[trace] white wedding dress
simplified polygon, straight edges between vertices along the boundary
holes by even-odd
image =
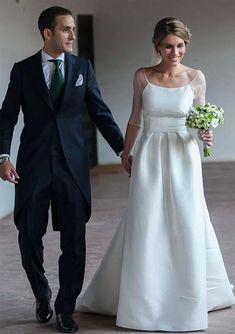
[[[79,303],[79,310],[117,316],[116,324],[122,327],[141,330],[160,331],[189,331],[206,329],[208,325],[207,312],[231,306],[234,302],[232,287],[228,279],[219,247],[210,219],[204,197],[200,156],[197,144],[185,127],[185,116],[192,104],[204,103],[205,95],[205,82],[203,74],[199,71],[190,83],[181,87],[173,88],[162,87],[149,83],[143,68],[136,72],[134,83],[134,97],[132,114],[130,122],[139,124],[140,116],[143,116],[143,131],[134,154],[127,210],[125,218],[119,226],[101,264]]]

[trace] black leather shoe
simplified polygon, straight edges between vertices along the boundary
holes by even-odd
[[[71,314],[67,314],[61,313],[56,316],[57,324],[57,328],[59,332],[66,333],[74,333],[78,331],[79,329],[78,325],[76,323],[73,319]]]
[[[49,290],[48,294],[48,298],[36,300],[36,310],[35,314],[37,319],[40,323],[46,323],[52,318],[53,314],[52,308],[51,308],[50,304],[51,294],[51,290]]]

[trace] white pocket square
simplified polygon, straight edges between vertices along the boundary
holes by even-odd
[[[75,86],[81,86],[83,83],[83,75],[81,74],[79,74],[78,78],[75,84]]]

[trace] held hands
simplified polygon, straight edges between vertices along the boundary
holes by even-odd
[[[17,173],[15,168],[11,162],[9,161],[4,161],[4,162],[0,164],[0,177],[3,179],[1,180],[12,182],[10,183],[18,184],[19,175]]]
[[[198,138],[203,141],[206,145],[211,146],[212,146],[213,135],[212,130],[202,131],[204,130],[198,130]]]
[[[132,161],[132,156],[128,154],[128,155],[124,153],[123,153],[121,157],[122,161],[122,164],[124,168],[127,172],[129,175],[129,176],[131,175]]]

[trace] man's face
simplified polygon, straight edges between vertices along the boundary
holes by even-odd
[[[56,25],[53,31],[52,31],[48,29],[45,33],[46,37],[45,38],[45,45],[47,50],[56,57],[57,56],[64,52],[72,52],[73,42],[75,38],[75,26],[73,17],[69,15],[62,15],[56,17]]]

